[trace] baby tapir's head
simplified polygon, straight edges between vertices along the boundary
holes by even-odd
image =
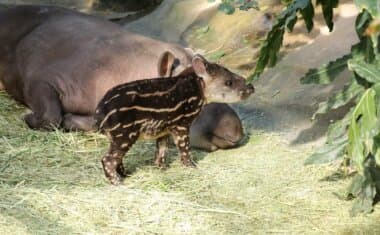
[[[199,55],[195,55],[192,60],[192,66],[194,71],[197,75],[203,79],[204,83],[204,95],[208,103],[209,102],[216,102],[229,103],[238,102],[247,98],[254,92],[254,88],[252,84],[247,84],[244,78],[230,71],[224,67],[217,64],[208,62],[206,59]]]

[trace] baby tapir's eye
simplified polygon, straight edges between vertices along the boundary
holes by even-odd
[[[225,83],[225,85],[230,87],[230,85],[231,87],[233,83],[232,80],[227,80]]]

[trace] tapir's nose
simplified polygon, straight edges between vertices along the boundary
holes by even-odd
[[[252,84],[247,84],[249,85],[246,85],[245,89],[241,91],[240,90],[241,97],[243,100],[247,98],[253,93],[254,93],[255,90]]]
[[[253,85],[252,84],[248,84],[247,87],[247,93],[250,94],[254,93],[255,90]]]

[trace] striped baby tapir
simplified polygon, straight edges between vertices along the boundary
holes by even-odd
[[[189,129],[191,124],[196,118],[204,105],[208,102],[223,102],[228,103],[237,102],[245,99],[255,91],[252,85],[247,85],[244,78],[219,65],[207,61],[201,55],[195,55],[192,60],[192,66],[176,77],[150,79],[135,81],[117,86],[108,91],[98,105],[95,116],[99,130],[109,138],[111,142],[108,152],[102,159],[102,163],[105,174],[112,184],[120,184],[122,180],[127,174],[123,166],[122,160],[125,154],[138,139],[156,139],[155,164],[159,167],[165,167],[165,156],[168,146],[168,140],[171,135],[180,153],[180,159],[185,166],[195,166],[189,152]]]

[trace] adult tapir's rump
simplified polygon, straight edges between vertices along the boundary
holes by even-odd
[[[92,130],[94,122],[92,116],[99,101],[110,88],[129,81],[169,74],[169,70],[174,76],[184,70],[191,62],[191,54],[179,45],[162,42],[139,35],[126,32],[118,25],[104,19],[57,7],[39,6],[19,6],[0,12],[0,80],[8,93],[31,109],[32,113],[26,115],[25,120],[29,127],[39,129],[49,129],[53,127],[61,127],[68,129]],[[168,57],[162,56],[168,50],[176,59],[171,61]]]

